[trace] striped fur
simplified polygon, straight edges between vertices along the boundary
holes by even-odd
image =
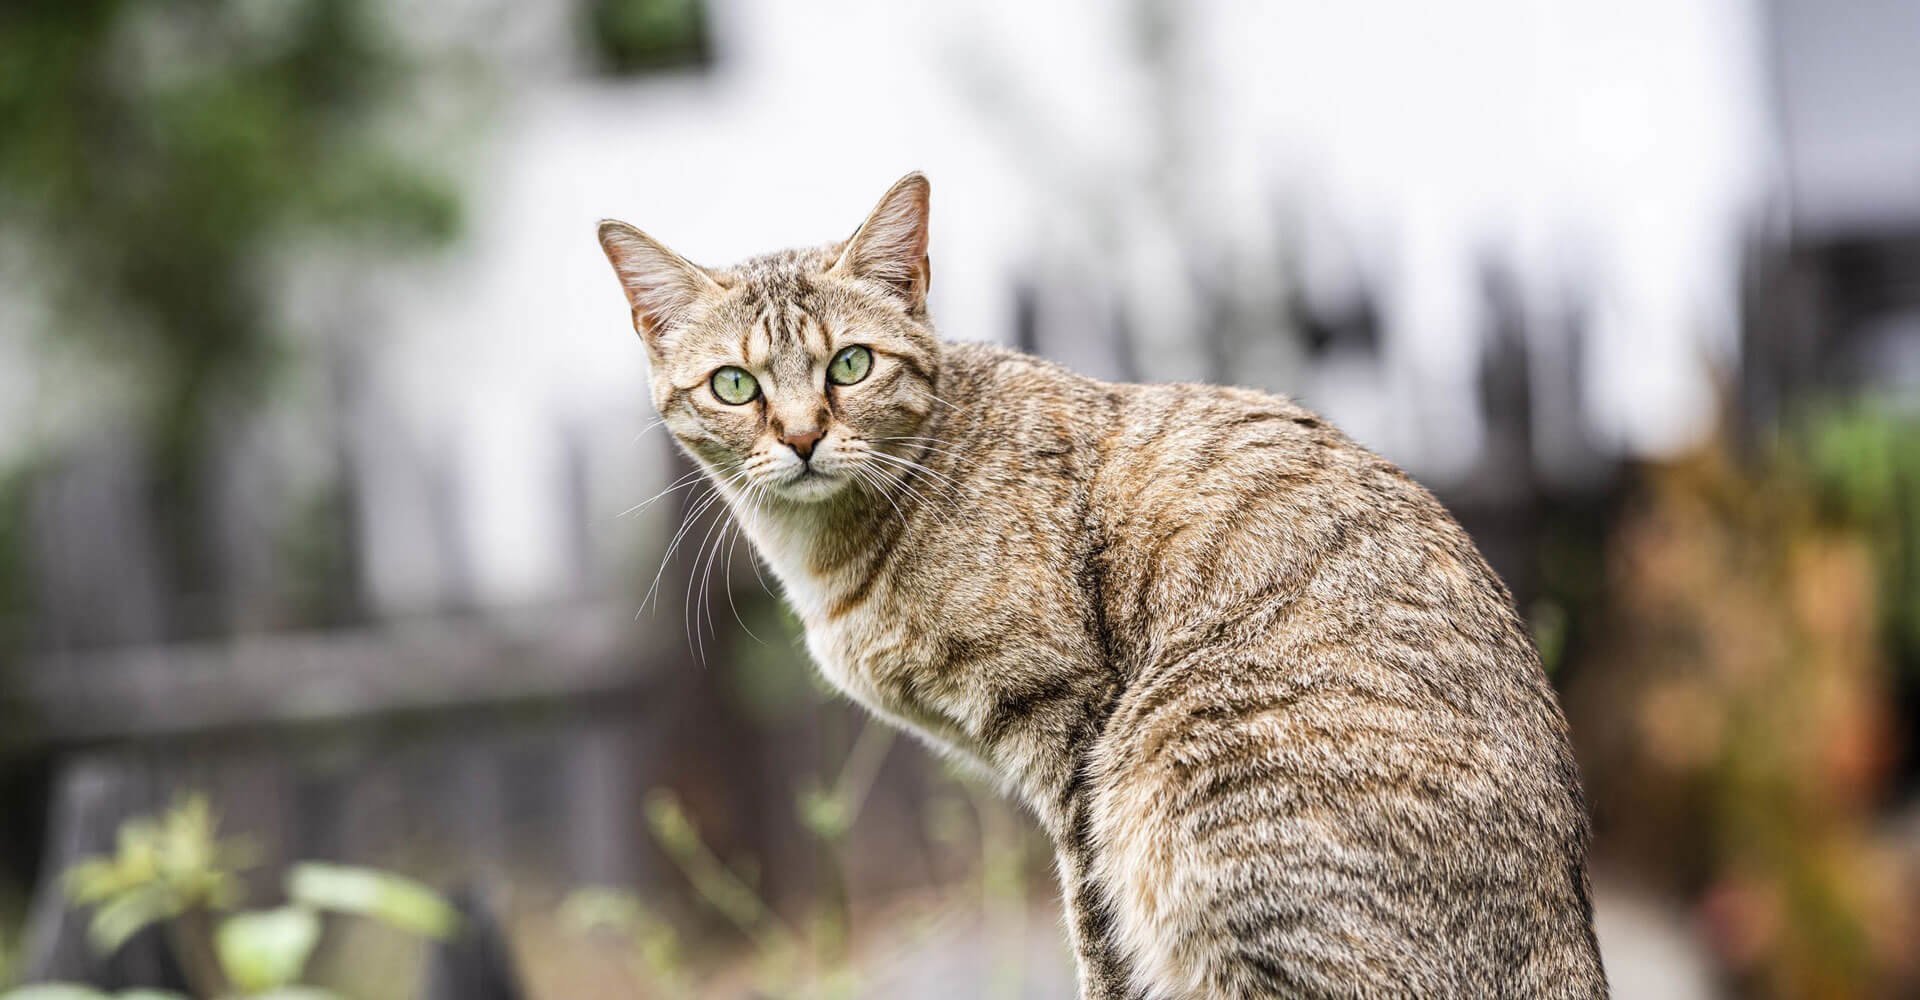
[[[664,309],[670,323],[639,326],[653,359],[655,401],[679,441],[707,470],[804,622],[810,655],[839,690],[942,752],[980,767],[1026,804],[1055,844],[1083,997],[1593,997],[1607,994],[1590,924],[1586,817],[1562,716],[1505,589],[1443,507],[1407,476],[1287,399],[1206,385],[1108,385],[1002,349],[937,342],[925,312],[926,181],[914,174],[897,185],[850,241],[689,276],[620,226],[606,246],[637,310],[658,315],[671,295],[632,281],[633,274],[703,290]],[[748,368],[765,393],[746,407],[720,404],[704,382],[723,363]],[[829,385],[822,372],[834,352],[852,343],[874,350],[874,371],[856,386]],[[797,423],[819,422],[826,433],[808,467],[777,439]]]

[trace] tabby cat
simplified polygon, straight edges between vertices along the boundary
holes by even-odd
[[[1107,384],[998,347],[940,342],[927,315],[929,183],[915,173],[898,181],[847,241],[763,256],[728,269],[700,268],[626,223],[602,222],[598,237],[625,291],[650,363],[653,401],[674,436],[720,492],[805,626],[807,649],[832,685],[884,719],[991,774],[1029,807],[1054,845],[1083,998],[1594,997],[1607,995],[1592,928],[1584,803],[1563,717],[1507,592],[1460,527],[1424,488],[1305,409],[1264,392],[1196,385]]]

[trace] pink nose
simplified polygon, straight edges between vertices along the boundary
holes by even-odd
[[[790,431],[782,434],[780,440],[791,448],[803,461],[809,460],[817,443],[824,435],[823,430],[813,429]]]

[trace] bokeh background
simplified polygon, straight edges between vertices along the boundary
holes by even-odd
[[[1456,511],[1513,590],[1568,710],[1595,815],[1599,936],[1619,997],[1920,996],[1920,50],[1920,0],[1526,0],[1313,2],[740,0],[18,0],[0,11],[0,984],[60,979],[205,991],[193,941],[227,907],[274,905],[301,861],[362,864],[433,887],[466,917],[451,934],[408,934],[331,917],[301,976],[357,997],[811,996],[1048,997],[1071,994],[1047,852],[1018,813],[824,692],[746,550],[690,488],[639,507],[689,468],[652,421],[640,348],[591,229],[614,215],[706,263],[845,236],[898,174],[921,168],[934,180],[933,312],[946,337],[1013,344],[1105,378],[1231,382],[1291,393],[1414,473]],[[109,954],[96,932],[102,895],[157,883],[169,899]],[[130,882],[93,894],[64,872],[114,850]],[[215,891],[183,890],[180,872],[224,867]]]

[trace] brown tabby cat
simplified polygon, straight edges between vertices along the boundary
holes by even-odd
[[[1599,997],[1607,992],[1590,922],[1586,816],[1563,717],[1508,595],[1456,522],[1407,475],[1291,402],[1258,392],[1206,386],[1105,384],[1000,348],[939,342],[926,312],[929,184],[916,173],[898,181],[848,241],[756,258],[729,270],[702,269],[625,223],[602,222],[598,236],[624,287],[651,364],[653,400],[672,432],[721,492],[805,624],[808,650],[829,680],[872,712],[995,775],[1030,807],[1055,844],[1083,997]]]

